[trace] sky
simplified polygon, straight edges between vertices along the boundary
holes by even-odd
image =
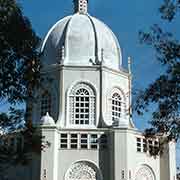
[[[88,10],[89,14],[101,20],[110,27],[117,37],[119,41],[122,52],[123,60],[123,66],[127,69],[127,61],[128,55],[132,57],[133,86],[134,90],[144,88],[163,72],[163,70],[160,64],[155,58],[155,52],[150,48],[146,46],[139,43],[138,38],[138,32],[141,30],[148,30],[151,25],[156,24],[160,24],[164,29],[173,33],[176,37],[180,38],[180,21],[176,20],[169,24],[165,23],[160,17],[158,9],[164,0],[123,0],[89,0],[89,6]],[[30,20],[32,24],[33,28],[39,36],[43,39],[46,34],[51,27],[60,19],[64,17],[73,13],[73,5],[72,0],[32,0],[28,1],[24,0],[19,0],[24,13]],[[135,124],[138,128],[143,129],[147,126],[147,122],[150,118],[150,114],[148,112],[145,116],[141,117],[134,115]],[[178,162],[180,162],[180,154],[178,157]]]

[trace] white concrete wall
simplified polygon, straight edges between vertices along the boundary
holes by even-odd
[[[48,142],[49,144],[49,146],[45,148],[43,148],[41,155],[41,169],[40,178],[50,180],[57,180],[57,170],[58,156],[57,158],[58,150],[58,144],[59,142],[57,130],[55,127],[43,127],[42,132],[43,142]]]
[[[163,154],[161,155],[160,162],[161,178],[160,180],[176,180],[176,155],[175,142],[171,141],[173,142],[169,142],[169,143],[164,145]]]
[[[122,179],[122,171],[124,171],[125,175],[125,179],[130,179],[129,176],[129,172],[131,172],[131,179],[135,178],[136,174],[140,167],[144,166],[148,166],[153,172],[156,176],[156,180],[160,180],[160,162],[159,157],[155,157],[157,158],[151,156],[146,153],[141,152],[137,152],[137,147],[136,136],[141,137],[143,136],[139,133],[133,130],[123,129],[117,129],[113,131],[114,135],[114,149],[112,152],[111,156],[112,164],[114,164],[114,180],[117,180]]]
[[[42,178],[45,170],[47,170],[47,179],[56,180],[63,180],[67,171],[73,163],[83,160],[93,162],[96,166],[102,170],[104,180],[118,180],[122,179],[122,171],[124,171],[124,178],[129,179],[129,171],[133,180],[139,168],[143,165],[150,167],[156,176],[156,180],[173,180],[175,179],[167,179],[175,176],[175,147],[171,144],[168,148],[168,155],[154,158],[147,153],[137,152],[137,146],[136,137],[142,137],[142,134],[132,129],[128,129],[130,124],[128,115],[122,118],[121,127],[116,129],[110,128],[109,131],[109,147],[104,153],[97,150],[88,149],[88,150],[78,150],[67,149],[65,150],[59,149],[59,140],[60,142],[59,134],[60,130],[64,130],[71,127],[67,127],[67,121],[69,121],[68,100],[67,98],[69,90],[75,85],[80,82],[84,82],[90,84],[95,89],[96,99],[96,127],[94,127],[96,131],[102,130],[97,125],[104,123],[103,128],[113,124],[110,117],[111,111],[109,108],[109,98],[111,97],[111,93],[114,88],[118,88],[124,96],[126,111],[129,107],[129,83],[128,74],[123,72],[119,72],[106,68],[102,67],[102,74],[100,74],[100,70],[98,66],[90,67],[67,67],[60,67],[53,72],[53,77],[55,80],[49,87],[54,86],[56,91],[58,92],[54,109],[58,115],[57,118],[57,127],[61,127],[62,129],[57,130],[51,127],[43,129],[43,136],[45,136],[47,141],[51,142],[51,146],[47,150],[42,152],[41,167],[41,176]],[[100,109],[102,106],[102,116],[100,116]],[[87,133],[91,129],[86,129]],[[101,94],[103,98],[99,98]],[[102,85],[101,82],[101,76],[102,78]],[[84,130],[81,126],[80,129]],[[34,117],[37,112],[35,112]]]
[[[103,69],[102,78],[102,96],[103,96],[102,100],[103,116],[104,120],[107,125],[112,125],[111,110],[112,110],[110,104],[111,106],[109,99],[111,98],[113,89],[117,89],[121,91],[122,100],[124,101],[124,104],[122,104],[122,118],[120,124],[123,127],[129,127],[129,117],[128,113],[129,105],[129,84],[128,75],[127,73],[114,71],[106,68]]]
[[[105,122],[106,126],[112,125],[111,116],[110,118],[111,112],[109,108],[110,104],[109,98],[110,100],[112,93],[111,95],[112,90],[116,88],[120,90],[122,92],[124,101],[123,114],[121,121],[123,122],[119,124],[125,125],[127,127],[129,124],[129,118],[127,114],[129,107],[129,85],[128,74],[123,72],[114,71],[107,68],[103,68],[102,71],[102,93],[101,90],[101,79],[100,70],[98,66],[93,66],[95,67],[65,67],[60,71],[61,80],[59,89],[60,93],[59,102],[60,100],[58,124],[62,127],[66,127],[66,121],[69,121],[68,112],[69,103],[67,98],[68,92],[71,88],[79,82],[83,82],[88,83],[92,86],[94,87],[96,95],[96,125],[100,124],[99,123],[100,113],[100,109],[102,106],[102,111],[103,113],[101,119],[101,120]],[[102,95],[102,102],[100,102],[101,100],[100,95]]]
[[[129,119],[128,115],[129,103],[129,83],[128,74],[122,71],[117,71],[103,67],[102,70],[102,83],[101,80],[100,66],[87,67],[65,66],[55,65],[57,66],[48,67],[42,72],[42,76],[45,80],[42,85],[42,87],[34,92],[37,102],[33,104],[32,118],[35,125],[41,118],[40,114],[41,112],[41,103],[40,98],[43,90],[48,90],[51,94],[53,98],[52,101],[52,110],[51,115],[57,123],[58,126],[64,127],[68,124],[67,121],[69,121],[69,111],[68,113],[69,104],[67,96],[71,88],[80,82],[84,82],[89,84],[95,89],[96,99],[96,127],[99,123],[100,117],[102,121],[100,124],[104,124],[104,126],[108,126],[112,125],[111,111],[110,107],[111,103],[110,98],[111,98],[113,89],[118,89],[122,93],[121,95],[124,102],[123,107],[122,117],[120,125],[125,126],[129,126]],[[100,114],[100,108],[102,108],[102,114]],[[102,96],[102,98],[99,97]]]
[[[160,180],[160,160],[158,156],[156,157],[154,157],[147,153],[143,152],[137,152],[137,143],[136,138],[139,137],[143,137],[141,134],[141,133],[131,130],[129,131],[128,132],[128,136],[127,141],[128,146],[127,148],[128,154],[127,152],[128,160],[128,171],[131,171],[132,176],[135,177],[136,174],[139,169],[142,165],[144,165],[148,166],[152,170],[156,177],[155,176],[155,180]]]
[[[114,129],[116,130],[112,130],[111,134],[113,145],[112,144],[111,159],[111,163],[113,167],[111,170],[112,170],[112,172],[111,176],[113,176],[113,179],[116,180],[122,179],[122,171],[124,171],[124,177],[126,180],[127,176],[126,174],[127,170],[127,138],[127,134],[122,132],[120,129]]]
[[[60,113],[61,113],[58,120],[58,125],[62,126],[60,127],[65,127],[67,123],[65,122],[68,121],[69,121],[69,117],[68,107],[69,103],[67,97],[68,93],[71,89],[74,86],[78,83],[80,82],[84,82],[88,83],[94,87],[96,95],[96,117],[97,123],[98,125],[99,109],[99,83],[99,73],[96,68],[84,68],[64,67],[62,70],[61,75],[62,73],[61,85],[60,87],[61,97],[59,97],[61,102],[60,101],[61,106],[59,108]]]
[[[64,180],[66,173],[71,166],[75,163],[81,161],[85,161],[92,162],[101,171],[103,176],[103,180],[117,180],[122,179],[122,171],[124,171],[124,179],[130,180],[129,173],[131,171],[131,179],[134,179],[139,169],[143,166],[149,167],[149,168],[155,176],[155,180],[174,180],[176,172],[175,159],[175,144],[171,142],[168,146],[169,150],[168,149],[169,153],[165,153],[165,155],[160,157],[155,157],[151,156],[147,153],[143,152],[137,152],[137,144],[136,137],[143,137],[141,133],[137,131],[130,129],[112,129],[106,130],[106,134],[108,134],[108,148],[102,151],[98,149],[60,149],[60,137],[59,133],[62,132],[68,131],[68,130],[56,130],[52,128],[45,128],[43,131],[43,135],[48,138],[45,139],[50,142],[51,146],[46,150],[42,152],[41,169],[41,177],[43,177],[44,170],[47,169],[47,179],[60,180]],[[69,129],[70,132],[76,133],[78,132],[89,133],[93,131],[93,133],[102,131],[101,129],[93,130],[89,131],[88,129],[83,131],[79,130],[74,131]]]

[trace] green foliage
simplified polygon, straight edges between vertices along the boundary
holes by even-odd
[[[26,16],[24,16],[20,6],[15,0],[0,0],[0,101],[6,100],[10,105],[16,105],[22,103],[26,103],[32,96],[32,92],[35,87],[39,84],[40,78],[40,59],[39,61],[40,54],[38,50],[40,39],[33,30],[30,22]],[[18,150],[14,152],[11,148],[4,146],[0,146],[0,160],[1,164],[13,165],[11,163],[20,163],[25,164],[30,158],[30,152],[39,152],[42,147],[40,147],[42,138],[34,132],[36,131],[30,124],[30,122],[25,122],[25,110],[21,110],[10,108],[9,114],[3,113],[0,114],[0,124],[1,130],[6,134],[0,136],[0,140],[4,138],[8,138],[12,136],[16,137],[20,135],[23,139],[24,143],[23,148],[18,148]],[[2,168],[5,166],[0,166],[0,170],[2,173]]]
[[[9,116],[3,112],[0,116],[1,122],[0,122],[3,128],[3,130],[5,130],[4,134],[0,134],[0,178],[4,177],[4,176],[8,171],[10,166],[11,167],[15,167],[18,165],[24,166],[28,166],[32,159],[33,159],[33,155],[40,155],[41,151],[44,150],[50,146],[49,142],[44,140],[44,138],[37,129],[32,126],[31,122],[23,124],[25,123],[21,122],[24,121],[24,116],[23,111],[16,110],[12,110],[11,114]]]
[[[177,171],[177,180],[180,180],[180,168],[178,166]]]
[[[164,3],[159,9],[162,15],[162,18],[168,20],[168,21],[172,21],[178,11],[179,11],[180,7],[180,0],[164,0]]]
[[[27,17],[24,16],[19,6],[15,0],[0,0],[0,98],[6,99],[11,103],[21,102],[25,100],[29,95],[29,89],[34,87],[37,83],[39,78],[39,70],[40,66],[39,59],[39,54],[37,50],[38,45],[40,40],[32,29],[31,25]]]
[[[10,108],[10,112],[8,116],[7,113],[1,113],[0,116],[0,126],[4,133],[10,132],[8,133],[10,133],[19,129],[23,129],[24,127],[24,110],[22,109],[23,110],[18,109]]]
[[[149,32],[144,32],[142,30],[139,34],[141,44],[142,42],[152,47],[156,52],[156,58],[162,65],[165,69],[165,72],[151,84],[143,91],[138,95],[136,104],[135,105],[135,109],[138,114],[143,114],[144,111],[147,111],[150,105],[156,105],[157,109],[153,113],[153,118],[150,122],[153,127],[145,132],[148,134],[153,134],[160,133],[168,135],[168,139],[170,140],[174,137],[177,141],[180,137],[180,44],[178,40],[174,38],[172,34],[164,31],[157,24],[151,27]],[[171,22],[180,8],[180,1],[164,0],[164,4],[161,6],[160,10],[163,19],[166,19]]]

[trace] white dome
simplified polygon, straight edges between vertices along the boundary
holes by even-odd
[[[84,14],[76,13],[76,14],[64,18],[56,23],[51,29],[48,33],[42,45],[42,49],[41,50],[43,54],[42,62],[44,65],[59,64],[79,66],[87,66],[97,64],[101,61],[103,61],[102,65],[109,67],[113,69],[119,69],[122,63],[121,53],[118,41],[112,31],[102,22],[93,17],[89,16],[88,14]]]
[[[47,114],[41,118],[40,125],[51,126],[55,125],[55,123],[53,119],[49,114],[47,111]]]

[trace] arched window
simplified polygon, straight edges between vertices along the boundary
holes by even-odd
[[[95,165],[92,163],[88,161],[80,161],[78,162],[77,162],[72,165],[71,166],[66,173],[65,178],[65,180],[102,180],[102,176],[99,168]]]
[[[95,96],[94,92],[89,85],[83,83],[79,83],[71,90],[70,97],[70,124],[75,125],[93,125],[95,122]]]
[[[143,179],[150,180],[155,180],[155,178],[156,180],[155,175],[153,171],[150,167],[146,165],[142,165],[138,170],[135,175],[135,180],[139,180]]]
[[[43,116],[48,112],[50,115],[51,113],[51,96],[49,92],[47,91],[46,91],[42,94],[41,99],[41,116]]]
[[[121,97],[118,93],[114,93],[112,96],[112,120],[115,126],[117,123],[118,123],[120,118],[122,114],[121,115],[122,109],[122,104],[121,100],[122,101]]]
[[[80,89],[78,89],[76,93],[75,102],[75,124],[90,124],[89,119],[90,100],[89,93],[86,89],[82,88]]]

